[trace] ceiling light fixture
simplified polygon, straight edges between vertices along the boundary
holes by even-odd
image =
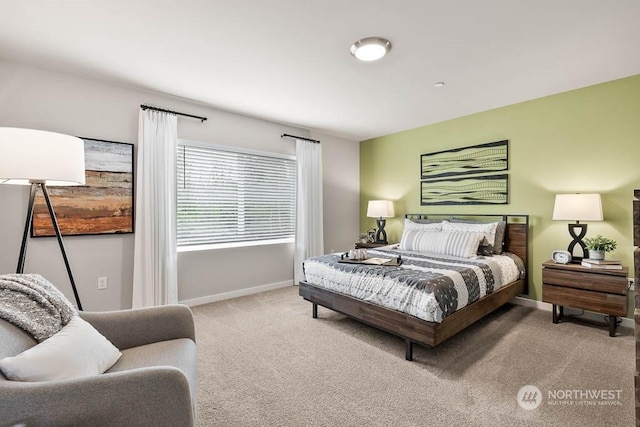
[[[443,81],[439,82],[437,82],[433,85],[435,86],[433,87],[440,88],[445,86],[445,82],[441,82]]]
[[[353,43],[350,49],[351,54],[357,59],[361,61],[367,62],[379,60],[387,54],[391,49],[391,43],[389,40],[379,37],[367,37]]]

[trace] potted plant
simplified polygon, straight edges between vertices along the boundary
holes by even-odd
[[[601,235],[597,235],[596,237],[592,238],[586,238],[584,241],[589,252],[589,256],[591,259],[604,260],[606,252],[610,252],[616,249],[617,245],[616,241],[606,238]]]

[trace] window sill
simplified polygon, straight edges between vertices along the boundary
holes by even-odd
[[[201,251],[223,249],[237,248],[270,245],[294,243],[294,238],[285,238],[283,239],[278,239],[254,241],[242,242],[234,242],[215,244],[194,245],[177,247],[177,253],[186,252]]]

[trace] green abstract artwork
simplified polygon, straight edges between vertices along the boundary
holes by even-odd
[[[443,205],[508,204],[508,175],[495,173],[508,170],[508,140],[494,142],[421,155],[421,205]]]

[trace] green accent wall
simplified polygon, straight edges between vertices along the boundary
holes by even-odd
[[[389,242],[398,242],[402,232],[403,214],[408,213],[509,213],[530,215],[529,297],[541,301],[541,265],[555,249],[566,249],[570,240],[566,222],[551,220],[555,193],[602,193],[604,221],[588,223],[588,237],[602,234],[617,241],[618,249],[606,257],[622,259],[632,272],[632,197],[634,188],[640,188],[640,75],[630,77],[491,110],[361,142],[360,151],[360,216],[361,232],[375,226],[375,220],[366,216],[367,201],[374,199],[394,200],[396,217],[386,220]],[[505,205],[443,206],[420,206],[420,154],[509,139],[509,203]]]

